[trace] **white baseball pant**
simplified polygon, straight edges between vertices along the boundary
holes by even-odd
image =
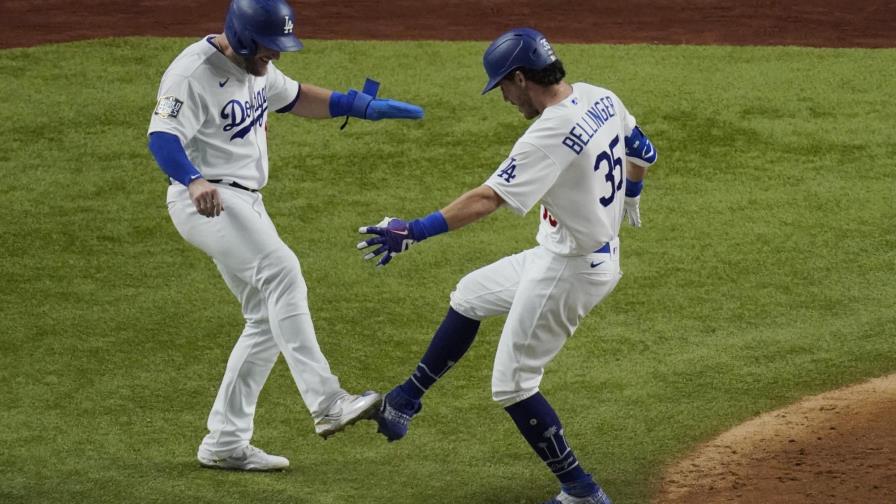
[[[507,314],[495,357],[492,379],[492,398],[505,407],[523,400],[537,393],[546,366],[558,353],[586,314],[613,290],[621,277],[618,238],[610,242],[610,253],[594,253],[583,256],[558,256],[539,246],[505,258],[470,273],[461,279],[451,297],[451,308],[468,317],[477,320],[496,315]]]
[[[249,443],[253,432],[253,419],[259,394],[278,356],[282,353],[300,393],[314,420],[324,417],[327,408],[343,391],[318,345],[307,301],[307,289],[297,257],[280,238],[264,207],[261,194],[219,184],[218,189],[224,208],[220,216],[208,219],[197,212],[186,188],[178,183],[169,187],[167,201],[170,217],[181,236],[213,259],[226,283],[241,304],[246,324],[230,355],[224,376],[208,420],[208,432],[200,447],[200,454],[207,457],[225,457]]]

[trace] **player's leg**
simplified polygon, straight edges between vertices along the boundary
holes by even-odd
[[[525,439],[561,483],[562,490],[556,502],[584,503],[609,503],[608,499],[592,477],[580,466],[574,452],[568,444],[559,417],[539,391],[544,368],[558,353],[586,314],[613,290],[619,279],[618,259],[603,253],[599,259],[606,262],[592,269],[592,257],[565,258],[542,251],[530,258],[503,330],[496,356],[493,377],[493,397],[504,407]]]
[[[305,403],[312,415],[317,433],[326,438],[360,419],[369,417],[381,401],[379,394],[368,392],[362,395],[351,395],[341,388],[338,379],[331,371],[327,360],[319,347],[308,304],[307,289],[299,261],[295,254],[280,238],[265,209],[260,194],[252,207],[261,220],[250,238],[263,246],[264,251],[257,255],[251,269],[246,274],[246,280],[261,292],[266,301],[271,332],[287,364]]]
[[[412,375],[399,387],[406,397],[419,401],[432,385],[446,373],[460,360],[472,344],[478,331],[480,320],[468,317],[449,307],[447,314],[435,332],[429,345]]]
[[[487,317],[505,313],[510,309],[524,261],[524,253],[505,258],[466,275],[451,294],[451,307],[435,333],[426,351],[414,371],[405,382],[391,390],[386,396],[377,419],[380,432],[391,441],[399,439],[406,434],[410,420],[422,407],[421,399],[431,386],[450,370],[463,356],[470,347],[478,331],[480,320]]]
[[[186,189],[180,186],[172,186],[169,190],[169,211],[178,230],[185,239],[211,256],[222,267],[260,292],[267,310],[271,337],[284,357],[299,390],[317,425],[322,422],[326,424],[325,428],[344,426],[343,420],[351,420],[375,407],[378,397],[352,397],[350,402],[346,402],[347,395],[332,372],[318,345],[307,302],[307,289],[295,254],[282,242],[264,208],[260,195],[224,186],[219,189],[225,209],[219,217],[208,219],[198,214],[189,199]]]
[[[282,242],[258,259],[250,280],[262,292],[269,314],[270,328],[274,339],[281,350],[305,402],[314,417],[318,418],[326,413],[326,407],[342,392],[338,380],[332,372],[318,345],[307,299],[307,289],[297,256]]]
[[[379,394],[368,392],[362,395],[349,395],[341,388],[318,344],[308,305],[306,284],[301,272],[301,266],[295,254],[281,241],[279,246],[260,258],[253,274],[254,282],[266,299],[272,333],[288,365],[302,396],[314,419],[316,432],[326,438],[358,420],[369,417],[381,402]]]
[[[272,336],[268,322],[265,302],[259,291],[219,265],[219,271],[230,289],[241,303],[245,324],[243,331],[230,355],[224,376],[208,419],[208,432],[199,448],[197,456],[201,464],[207,467],[219,467],[235,469],[274,470],[288,467],[289,463],[286,458],[266,454],[250,446],[253,430],[253,420],[258,397],[280,352]]]
[[[411,420],[422,408],[421,398],[425,392],[455,364],[466,352],[472,343],[478,330],[480,321],[465,316],[450,308],[433,337],[429,346],[414,371],[405,382],[397,386],[387,393],[375,418],[378,424],[378,432],[382,434],[390,441],[395,441],[405,436]]]
[[[242,333],[232,351],[208,421],[209,432],[200,446],[197,457],[202,465],[209,467],[250,470],[273,470],[288,467],[288,459],[269,455],[249,445],[252,436],[254,411],[258,395],[269,374],[279,352],[270,332],[265,304],[260,294],[223,263],[215,261],[228,286],[240,302],[246,323]],[[234,222],[251,222],[251,201],[222,191],[228,214],[215,219],[207,219],[197,213],[185,188],[171,185],[168,192],[169,213],[177,229],[186,240],[214,258],[222,255],[221,250],[240,240],[235,235]]]

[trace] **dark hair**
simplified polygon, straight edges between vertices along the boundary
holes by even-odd
[[[556,84],[562,81],[566,74],[561,60],[558,59],[541,69],[537,70],[519,67],[508,73],[505,79],[510,79],[516,70],[520,71],[527,80],[543,86],[548,86]]]

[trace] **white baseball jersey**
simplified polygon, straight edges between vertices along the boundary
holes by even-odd
[[[253,76],[233,63],[212,44],[212,35],[187,47],[170,65],[162,78],[158,94],[158,103],[150,122],[149,132],[164,132],[176,135],[181,141],[190,160],[206,179],[227,179],[254,189],[261,189],[268,181],[268,162],[266,136],[266,119],[269,108],[279,112],[288,112],[297,99],[300,85],[286,76],[270,62],[265,76]]]
[[[630,135],[637,122],[612,91],[585,83],[574,83],[572,94],[561,102],[547,108],[515,144],[509,156],[485,183],[496,191],[510,208],[520,214],[526,214],[536,203],[541,202],[541,221],[537,237],[538,243],[552,253],[567,256],[588,254],[616,238],[622,220],[625,185],[625,137]]]

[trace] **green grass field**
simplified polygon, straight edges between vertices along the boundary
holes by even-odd
[[[0,107],[2,189],[0,287],[0,502],[9,503],[538,503],[555,493],[555,483],[489,395],[491,364],[502,320],[489,320],[466,358],[433,389],[407,440],[389,445],[365,422],[325,442],[314,435],[311,421],[282,361],[278,363],[260,399],[255,444],[291,458],[293,468],[281,474],[239,474],[199,469],[194,457],[228,355],[241,327],[240,311],[209,259],[180,239],[166,215],[164,178],[147,152],[145,135],[161,73],[189,40],[133,38],[0,51],[5,97]],[[642,203],[643,228],[622,230],[624,278],[612,296],[589,316],[547,372],[543,390],[559,412],[578,457],[600,480],[617,504],[647,503],[664,466],[700,442],[748,418],[812,393],[896,371],[896,187],[893,83],[896,79],[896,51],[783,48],[559,45],[571,81],[585,80],[611,88],[622,98],[657,145],[661,160],[649,175]],[[470,227],[429,241],[377,272],[355,251],[356,228],[389,214],[409,218],[429,213],[486,179],[528,124],[495,93],[482,97],[481,43],[310,42],[299,55],[285,55],[278,66],[297,79],[337,89],[360,86],[368,74],[382,80],[381,95],[418,103],[427,109],[424,122],[367,122],[316,121],[277,116],[270,120],[272,178],[264,199],[281,234],[301,258],[321,345],[348,390],[388,389],[411,372],[447,307],[448,293],[466,272],[534,244],[535,212],[522,219],[504,211]]]

